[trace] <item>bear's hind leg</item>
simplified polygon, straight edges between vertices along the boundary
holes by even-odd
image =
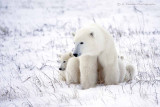
[[[115,67],[115,66],[112,66],[112,67],[107,67],[107,68],[104,68],[103,74],[104,73],[104,76],[106,76],[104,77],[105,78],[105,85],[117,85],[119,83],[120,73],[119,72],[118,66]],[[113,71],[111,72],[111,71]],[[105,72],[104,72],[105,71]]]

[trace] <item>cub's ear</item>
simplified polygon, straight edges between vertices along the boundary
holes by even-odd
[[[70,52],[69,55],[71,57],[74,55]]]
[[[72,34],[73,38],[75,35],[74,31]]]
[[[94,37],[94,33],[92,31],[90,34],[91,37]]]
[[[60,58],[61,56],[61,54],[57,54],[57,57]]]

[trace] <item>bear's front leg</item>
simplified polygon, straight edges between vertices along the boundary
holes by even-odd
[[[98,67],[97,62],[97,56],[92,56],[87,55],[83,56],[80,56],[79,60],[80,58],[80,81],[82,88],[83,89],[87,89],[95,86],[97,82],[97,67],[98,69],[97,65]]]

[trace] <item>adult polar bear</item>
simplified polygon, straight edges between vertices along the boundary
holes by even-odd
[[[104,79],[106,85],[109,85],[118,84],[120,80],[120,74],[118,62],[118,57],[114,42],[113,37],[101,27],[99,25],[95,24],[91,24],[91,25],[85,27],[80,29],[81,30],[76,31],[75,35],[74,40],[76,47],[75,46],[74,56],[80,56],[80,58],[83,56],[97,56],[97,60],[100,65],[102,68],[102,75]],[[80,60],[80,63],[86,63],[82,65],[91,63],[92,62],[87,62],[87,60]],[[80,69],[80,72],[84,74],[83,69]],[[85,73],[87,72],[89,71],[85,71]],[[96,64],[95,66],[97,66]],[[90,76],[92,76],[91,74]]]

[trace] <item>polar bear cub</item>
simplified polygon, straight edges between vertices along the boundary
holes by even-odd
[[[62,70],[62,73],[60,73],[60,77],[61,75],[60,79],[66,81],[68,84],[73,83],[79,83],[80,79],[79,63],[79,59],[78,58],[73,56],[72,53],[67,53],[61,56],[61,63],[62,61],[61,66],[59,69],[60,70]]]
[[[70,58],[73,57],[72,53],[66,53],[62,55],[58,55],[59,58],[60,56],[60,64],[61,62],[59,69],[60,70],[59,75],[59,79],[63,81],[66,81],[66,76],[65,75],[67,63]]]
[[[82,88],[82,89],[86,89],[92,87],[94,87],[96,85],[97,81],[97,73],[98,67],[97,60],[97,56],[83,55],[79,57],[80,61],[80,81]]]

